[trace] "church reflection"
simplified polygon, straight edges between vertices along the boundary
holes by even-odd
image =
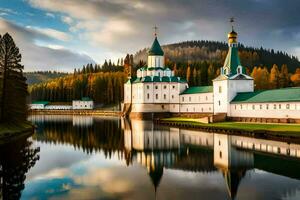
[[[86,117],[68,116],[58,121],[54,118],[36,117],[31,120],[38,125],[39,129],[33,138],[41,142],[69,144],[78,150],[83,151],[89,154],[95,152],[103,152],[108,159],[113,155],[118,155],[119,159],[128,165],[138,164],[144,167],[153,185],[155,195],[159,193],[159,187],[162,180],[164,172],[169,169],[174,169],[184,171],[202,173],[221,173],[228,191],[228,199],[235,199],[238,193],[240,185],[244,181],[248,174],[250,174],[256,169],[295,179],[300,180],[300,145],[286,142],[221,134],[174,128],[160,126],[149,121],[133,120],[129,121],[125,119],[114,118]],[[282,188],[282,195],[292,192]]]
[[[124,143],[127,154],[130,154],[131,162],[136,162],[146,167],[155,188],[156,193],[158,185],[162,178],[164,169],[175,169],[205,173],[207,172],[220,171],[223,175],[230,199],[235,199],[240,184],[248,171],[251,172],[252,169],[258,169],[292,178],[300,179],[299,173],[297,172],[300,166],[300,145],[283,142],[229,135],[173,128],[162,127],[151,122],[136,120],[132,120],[130,124],[128,121],[124,120],[122,124],[124,131]],[[283,162],[286,164],[279,164]]]
[[[26,178],[26,174],[35,164],[38,159],[39,161],[39,148],[33,146],[32,141],[27,138],[20,138],[8,143],[0,145],[0,199],[18,199],[21,197],[21,193],[24,188],[24,182]]]

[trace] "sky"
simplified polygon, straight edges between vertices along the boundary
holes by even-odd
[[[25,67],[25,71],[46,70],[73,71],[74,67],[79,67],[87,63],[103,63],[105,59],[115,60],[120,57],[124,57],[126,53],[134,53],[139,50],[150,46],[153,40],[153,27],[158,26],[158,36],[161,44],[166,44],[189,40],[209,40],[226,41],[227,33],[230,29],[229,18],[235,17],[235,29],[239,34],[239,41],[245,45],[285,51],[300,58],[300,0],[294,0],[157,0],[32,0],[0,0],[0,34],[2,35],[7,32],[12,35],[22,54],[22,63]]]

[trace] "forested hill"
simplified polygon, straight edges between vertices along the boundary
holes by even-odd
[[[176,43],[162,46],[167,60],[167,65],[171,65],[173,63],[190,63],[201,62],[205,61],[215,63],[222,65],[224,61],[227,54],[228,49],[228,45],[224,42],[210,41],[188,41],[184,42]],[[300,66],[299,60],[294,56],[288,55],[287,53],[280,51],[269,50],[262,48],[245,47],[245,46],[239,43],[239,52],[242,64],[244,66],[251,70],[256,66],[261,66],[266,67],[270,70],[274,64],[280,66],[286,64],[290,72],[295,72],[296,68]],[[147,48],[139,51],[134,55],[134,62],[137,63],[141,60],[147,62]]]
[[[45,82],[51,79],[62,77],[67,75],[67,73],[58,72],[54,71],[38,71],[34,72],[28,72],[24,73],[24,75],[27,79],[27,84],[30,85],[34,84],[41,83]]]

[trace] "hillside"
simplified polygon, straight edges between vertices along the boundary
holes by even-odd
[[[34,84],[41,83],[45,82],[51,79],[62,77],[68,75],[67,73],[63,73],[54,71],[39,71],[35,72],[28,72],[24,73],[24,75],[27,79],[27,84],[30,85]]]
[[[227,43],[214,41],[187,41],[185,42],[175,43],[162,46],[167,60],[166,64],[171,66],[175,63],[188,63],[202,62],[206,61],[209,62],[216,63],[221,66],[227,54],[228,47]],[[270,70],[274,64],[281,66],[285,63],[288,67],[289,71],[294,73],[297,68],[300,67],[300,62],[296,57],[289,55],[285,52],[270,50],[262,48],[245,47],[245,46],[239,43],[239,52],[242,64],[244,66],[251,70],[256,66],[264,66]],[[137,63],[142,59],[145,63],[147,60],[147,48],[139,51],[134,55],[134,62]]]

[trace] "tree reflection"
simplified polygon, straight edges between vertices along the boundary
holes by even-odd
[[[21,192],[24,188],[24,182],[26,178],[26,174],[29,170],[31,168],[35,165],[36,161],[39,160],[39,148],[33,147],[32,142],[26,138],[21,138],[6,144],[0,146],[0,158],[1,156],[0,165],[0,174],[1,186],[0,184],[2,199],[19,199],[21,196]]]
[[[39,141],[54,144],[70,144],[76,149],[82,150],[84,152],[90,154],[94,152],[103,151],[106,157],[111,158],[112,154],[117,153],[123,159],[124,141],[123,130],[119,126],[119,120],[94,120],[93,126],[85,126],[84,124],[75,126],[71,120],[59,121],[41,121],[35,123],[39,128],[33,138]]]

